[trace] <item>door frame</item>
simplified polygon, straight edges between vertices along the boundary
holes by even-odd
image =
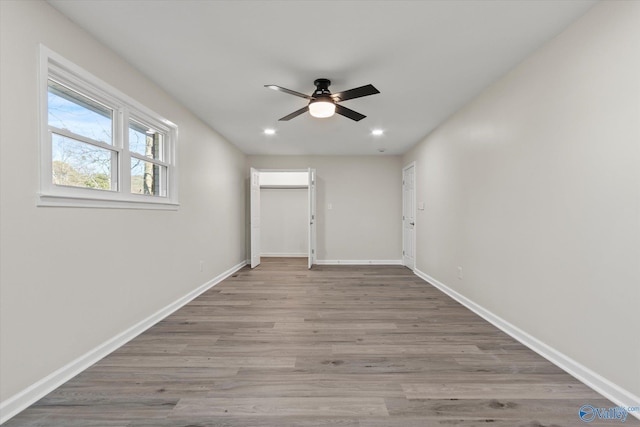
[[[278,186],[278,188],[307,188],[308,196],[308,244],[308,267],[309,269],[316,263],[317,251],[316,227],[317,215],[315,199],[316,187],[316,171],[314,168],[298,169],[261,169],[250,167],[250,207],[255,203],[251,186],[253,183],[254,173],[271,172],[304,172],[308,174],[308,181],[306,186]],[[253,227],[251,224],[253,218],[250,212],[250,225],[249,229],[250,235],[250,259],[251,269],[260,264],[261,247],[260,236],[256,239],[253,235],[255,228],[260,228],[261,224],[261,216],[259,221],[260,227]],[[260,192],[262,187],[258,182],[258,205],[260,202]],[[253,252],[258,252],[257,257],[257,263],[253,263],[256,256]]]
[[[308,218],[309,222],[308,231],[308,269],[311,269],[316,262],[317,249],[316,223],[317,219],[316,196],[316,170],[313,168],[308,168]]]
[[[412,194],[413,198],[413,216],[414,220],[413,231],[413,268],[407,266],[409,268],[414,272],[416,268],[417,256],[416,250],[417,244],[416,245],[417,227],[417,206],[416,195],[417,181],[416,177],[417,175],[416,162],[414,161],[403,167],[402,172],[402,218],[401,222],[402,232],[402,264],[406,266],[405,262],[404,259],[405,258],[404,253],[406,245],[404,224],[405,220],[405,198],[404,183],[405,171],[413,167],[413,178],[414,182]]]
[[[261,211],[260,206],[261,202],[260,197],[260,189],[259,170],[254,168],[250,168],[250,199],[249,218],[250,246],[249,250],[250,254],[250,266],[252,269],[257,267],[261,262]]]

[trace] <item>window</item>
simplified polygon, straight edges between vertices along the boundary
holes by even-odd
[[[177,127],[171,123],[45,47],[41,45],[41,86],[42,120],[40,144],[41,172],[39,206],[70,206],[177,209],[176,148]]]

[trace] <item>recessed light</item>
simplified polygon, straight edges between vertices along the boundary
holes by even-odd
[[[384,131],[381,129],[375,129],[371,131],[371,134],[375,136],[379,136],[383,135]]]
[[[264,130],[264,134],[269,135],[274,135],[276,133],[275,129],[271,129],[269,128]]]

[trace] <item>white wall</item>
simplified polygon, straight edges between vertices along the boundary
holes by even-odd
[[[2,126],[0,130],[0,193],[1,267],[0,280],[0,398],[3,402],[37,381],[96,347],[245,259],[244,234],[245,205],[244,194],[245,156],[133,68],[43,1],[4,1],[0,2],[0,74]],[[35,203],[38,186],[37,95],[38,43],[42,43],[143,104],[179,125],[180,210],[172,211],[62,208],[38,208]]]
[[[417,268],[602,377],[630,400],[640,395],[640,307],[640,3],[606,1],[595,6],[586,15],[458,112],[403,158],[405,164],[417,160],[417,201],[426,203],[426,209],[417,213]],[[457,278],[457,266],[464,267],[464,279]]]
[[[291,189],[263,188],[260,195],[261,199],[261,256],[308,256],[308,189]]]
[[[402,165],[400,156],[384,156],[248,156],[247,161],[248,166],[260,169],[292,169],[315,168],[317,172],[317,251],[319,261],[332,260],[359,260],[396,261],[401,260],[402,243],[401,226],[401,176]],[[330,203],[333,209],[327,209]]]
[[[260,186],[276,186],[285,187],[308,186],[309,180],[309,174],[307,171],[303,172],[293,172],[261,171],[259,182]]]

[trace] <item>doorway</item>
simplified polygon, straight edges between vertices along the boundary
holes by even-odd
[[[411,270],[415,270],[415,248],[416,244],[415,235],[416,231],[415,218],[415,161],[403,168],[402,176],[403,188],[403,210],[402,217],[403,239],[403,264]]]
[[[265,208],[286,200],[304,200],[307,204],[302,209],[307,212],[300,211],[301,206],[291,207],[291,211],[285,212],[286,216],[299,219],[301,215],[306,215],[305,222],[301,231],[306,232],[306,253],[309,270],[316,261],[316,205],[315,201],[316,187],[316,169],[275,170],[259,170],[251,167],[250,182],[250,260],[251,268],[255,268],[260,264],[263,247],[272,248],[276,246],[285,244],[289,247],[297,247],[299,252],[299,236],[294,237],[294,242],[276,242],[273,233],[283,232],[286,226],[274,212],[262,212],[263,203],[261,199],[264,193],[265,199]],[[301,224],[293,225],[287,229],[291,231]],[[265,227],[269,227],[269,233],[263,233]],[[301,194],[300,190],[303,190],[305,194]]]
[[[260,193],[261,202],[260,213],[261,217],[260,221],[261,235],[260,241],[261,257],[276,258],[295,258],[308,257],[308,239],[307,226],[308,192],[307,188],[282,188],[261,186]]]

